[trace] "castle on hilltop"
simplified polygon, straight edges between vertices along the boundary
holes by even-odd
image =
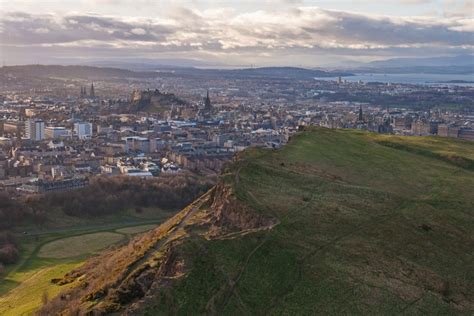
[[[147,89],[149,90],[135,90],[133,91],[130,99],[129,112],[150,111],[157,112],[161,112],[166,110],[170,110],[173,106],[177,106],[186,105],[186,102],[175,95],[171,93],[162,93],[157,89],[153,90]]]

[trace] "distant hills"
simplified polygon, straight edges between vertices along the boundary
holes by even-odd
[[[358,66],[352,70],[359,72],[386,73],[419,73],[442,74],[474,74],[474,55],[458,55],[460,56],[446,57],[412,58],[399,58],[377,61],[375,61]]]
[[[193,61],[189,61],[177,66],[173,66],[173,60],[167,60],[166,64],[160,64],[160,61],[134,62],[96,62],[97,66],[72,65],[68,66],[58,65],[34,65],[8,66],[0,68],[0,76],[11,75],[15,76],[77,78],[83,78],[89,80],[121,78],[138,78],[147,79],[159,77],[174,77],[178,76],[214,79],[219,78],[264,78],[305,80],[317,77],[326,77],[351,76],[355,73],[407,73],[414,74],[418,73],[441,74],[474,74],[474,55],[461,55],[452,57],[408,58],[399,58],[370,62],[365,64],[352,62],[348,62],[339,68],[347,70],[339,70],[333,67],[329,70],[319,68],[314,69],[295,67],[266,67],[231,69],[194,68],[188,65],[194,65]],[[199,64],[205,67],[205,63]]]
[[[232,69],[206,69],[183,67],[165,67],[161,69],[151,65],[149,70],[134,70],[118,68],[73,65],[69,66],[55,65],[23,65],[21,66],[8,66],[0,68],[0,76],[13,75],[15,76],[76,78],[82,78],[90,80],[120,78],[144,78],[142,79],[170,76],[186,76],[204,78],[273,78],[300,79],[311,79],[315,77],[324,77],[349,76],[353,74],[346,72],[331,72],[320,70],[292,67],[275,67]]]
[[[143,78],[152,78],[157,76],[157,72],[137,72],[125,69],[105,67],[97,67],[73,65],[68,66],[58,65],[22,65],[20,66],[6,66],[0,68],[0,75],[10,75],[24,77],[46,77],[53,78],[51,77],[70,78],[82,78],[90,80],[92,79],[115,78],[124,78],[128,77]]]
[[[282,76],[296,78],[347,76],[354,72],[391,73],[421,73],[444,74],[467,74],[474,73],[474,56],[470,54],[462,54],[464,55],[453,56],[406,58],[394,58],[364,63],[352,61],[347,61],[335,64],[328,68],[337,70],[331,71],[326,70],[325,67],[315,67],[314,69],[294,67],[233,67],[233,73],[239,75],[264,76],[271,77]],[[151,59],[108,61],[99,61],[91,62],[90,65],[95,66],[101,66],[121,68],[139,71],[145,71],[161,69],[179,69],[185,72],[190,69],[200,69],[204,74],[208,74],[219,69],[224,72],[219,75],[224,75],[230,69],[228,65],[218,63],[189,59],[169,59]],[[310,73],[316,69],[322,73]]]
[[[474,175],[474,144],[460,140],[434,137],[402,137],[376,134],[359,131],[311,128],[292,137],[288,145],[280,150],[247,149],[225,168],[217,186],[157,228],[134,239],[129,244],[106,251],[53,283],[64,286],[63,292],[46,303],[39,315],[66,314],[71,311],[83,315],[358,315],[469,315],[474,309],[474,293],[472,287],[472,232],[474,228]]]
[[[385,60],[378,61],[374,61],[367,64],[367,65],[375,67],[410,67],[414,66],[419,67],[438,67],[453,66],[457,67],[462,66],[470,66],[474,65],[474,55],[458,55],[460,56],[448,57],[440,57],[418,58],[397,58]]]
[[[100,60],[87,62],[85,65],[99,67],[108,67],[128,69],[136,71],[148,71],[151,69],[157,69],[190,68],[226,68],[226,65],[214,62],[208,62],[199,60],[182,58],[173,58],[145,59],[134,59],[130,60],[126,59],[110,60]]]
[[[327,77],[348,76],[352,76],[352,73],[348,72],[344,72],[336,71],[331,72],[320,70],[302,68],[292,67],[264,67],[260,68],[252,68],[233,70],[230,72],[244,76],[263,77],[277,77],[296,78],[309,79],[317,77]]]

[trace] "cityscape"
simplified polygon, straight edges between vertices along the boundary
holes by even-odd
[[[358,129],[378,133],[411,136],[424,136],[435,135],[474,141],[474,87],[470,85],[440,83],[432,85],[368,82],[350,82],[341,76],[328,80],[300,78],[295,79],[282,76],[256,77],[230,74],[228,78],[222,80],[214,79],[212,72],[206,81],[186,74],[152,78],[144,80],[124,77],[119,80],[105,80],[88,82],[80,78],[71,78],[64,82],[41,83],[39,87],[31,86],[29,78],[15,77],[15,68],[4,67],[2,75],[10,80],[3,82],[0,130],[1,134],[2,160],[0,167],[0,180],[4,190],[19,193],[35,193],[84,187],[86,177],[118,175],[149,177],[186,170],[203,174],[219,173],[225,163],[237,153],[248,147],[281,148],[293,134],[305,126]],[[458,104],[458,107],[446,107],[441,104]]]
[[[202,315],[472,315],[474,310],[473,272],[474,190],[474,0],[263,0],[133,0],[0,0],[0,316]]]

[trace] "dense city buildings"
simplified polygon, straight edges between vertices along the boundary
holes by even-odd
[[[280,148],[302,126],[314,125],[329,128],[350,128],[379,133],[404,135],[450,137],[474,141],[474,86],[467,84],[441,84],[431,85],[349,81],[340,75],[333,79],[286,76],[279,71],[259,75],[241,71],[165,70],[149,78],[138,72],[136,78],[118,76],[95,78],[93,83],[72,73],[62,80],[49,73],[39,82],[12,71],[2,74],[16,80],[3,80],[0,92],[0,184],[3,188],[29,194],[72,189],[87,184],[84,180],[92,176],[130,176],[143,178],[189,171],[199,174],[215,174],[240,151],[248,147]]]

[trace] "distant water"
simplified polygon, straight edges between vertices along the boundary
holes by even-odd
[[[474,75],[462,75],[440,74],[383,74],[359,73],[354,76],[342,77],[349,82],[356,82],[360,80],[364,82],[373,82],[392,83],[411,84],[434,85],[442,85],[444,86],[449,85],[470,86],[474,86]],[[314,78],[318,80],[338,80],[334,77],[329,77],[327,78]],[[447,83],[454,80],[468,82],[470,83]]]

